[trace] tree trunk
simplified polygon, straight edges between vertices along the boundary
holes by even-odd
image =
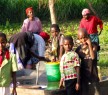
[[[39,4],[39,11],[43,2],[43,0],[38,0]]]
[[[55,0],[49,0],[49,6],[50,12],[51,22],[52,24],[56,24],[56,18],[54,5],[55,4]]]
[[[94,15],[98,16],[96,12],[92,6],[92,2],[91,4],[90,0],[86,0],[87,4],[88,2],[89,7],[94,14]]]

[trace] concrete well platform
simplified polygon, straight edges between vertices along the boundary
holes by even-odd
[[[60,89],[49,90],[47,89],[42,88],[39,86],[35,86],[25,85],[27,86],[24,85],[22,86],[17,87],[17,95],[66,95],[66,93],[65,89],[60,90]],[[12,88],[11,89],[12,91]]]
[[[34,84],[36,83],[36,70],[24,70],[20,71],[20,72],[17,77],[17,81],[21,83],[20,84],[17,88],[17,95],[66,95],[66,92],[63,88],[62,90],[58,89],[58,83],[57,85],[56,83],[57,86],[56,87],[52,83],[51,86],[52,84],[53,88],[47,88],[44,86],[48,86],[49,85],[47,81],[46,71],[45,68],[45,64],[42,62],[40,65],[39,72],[39,76],[38,85]],[[95,94],[93,94],[94,90],[92,85],[90,85],[90,95],[104,95],[108,95],[108,77],[104,77],[102,80],[102,82],[101,80],[99,84],[100,90],[100,94],[98,94],[96,91]],[[44,87],[42,87],[43,85]]]
[[[17,89],[17,95],[66,95],[66,93],[65,89],[59,90],[61,89],[56,88],[58,89],[53,88],[55,89],[51,89],[43,88],[40,86],[36,86],[24,85],[22,86],[18,86]],[[92,85],[90,85],[90,94],[88,95],[108,95],[108,80],[104,80],[106,81],[101,81],[99,84],[100,88],[100,92],[99,90],[100,93],[98,93],[95,91],[94,90]]]

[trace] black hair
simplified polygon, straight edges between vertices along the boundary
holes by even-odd
[[[89,37],[89,34],[88,34],[86,29],[84,28],[79,28],[78,33],[81,32],[85,35],[83,36],[87,38]]]
[[[64,40],[66,40],[70,41],[72,45],[74,45],[73,38],[70,36],[66,36],[65,35]]]
[[[6,43],[7,42],[7,38],[5,33],[0,32],[0,37],[2,37],[6,39]]]
[[[58,24],[52,24],[50,28],[55,28],[56,32],[60,32],[60,29]]]

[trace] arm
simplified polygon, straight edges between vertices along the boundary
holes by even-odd
[[[64,80],[60,79],[59,88],[62,89],[63,87],[63,81]]]
[[[78,90],[79,90],[80,84],[80,60],[78,54],[76,53],[74,58],[75,68],[77,76],[77,81],[75,89]]]
[[[63,66],[63,58],[62,56],[60,63],[60,69],[61,77],[59,85],[59,88],[62,88],[63,86],[64,77]]]
[[[21,28],[20,32],[27,32],[29,28],[29,25],[30,23],[28,18],[24,20],[23,23],[23,24]]]
[[[102,20],[100,20],[97,16],[97,22],[100,28],[100,30],[99,35],[100,35],[103,29],[103,24]]]
[[[50,62],[50,60],[45,58],[46,57],[39,56],[35,54],[31,51],[30,50],[30,54],[35,57],[39,59],[41,61],[45,61]]]
[[[89,38],[88,39],[87,41],[86,41],[88,45],[90,53],[91,58],[94,59],[95,57],[95,55],[93,49],[92,44]]]
[[[61,35],[59,44],[60,46],[59,59],[60,61],[61,59],[61,58],[63,54],[64,48],[63,47],[63,43],[64,37],[65,36]]]
[[[76,67],[75,67],[77,74],[77,82],[79,85],[80,81],[80,67],[78,66]]]
[[[76,90],[79,90],[80,82],[80,67],[78,66],[74,69],[76,69],[77,75],[77,81],[76,86]]]
[[[101,21],[98,17],[97,19],[98,21],[98,25],[99,25],[101,30],[103,30],[103,24],[102,19]]]
[[[60,45],[60,51],[59,55],[59,59],[60,61],[63,54],[63,45]]]
[[[11,55],[12,59],[12,76],[13,88],[12,94],[15,95],[17,95],[16,88],[16,72],[18,69],[17,62],[15,54],[11,54],[13,55],[9,54]]]
[[[23,66],[18,53],[16,49],[15,48],[13,43],[10,43],[9,51],[14,54],[16,54],[16,56],[18,67],[19,71],[21,69],[23,69]]]
[[[26,32],[26,29],[24,21],[23,24],[21,28],[20,32]]]
[[[98,48],[99,48],[97,44],[93,43],[92,43],[94,55],[96,59],[97,57]]]

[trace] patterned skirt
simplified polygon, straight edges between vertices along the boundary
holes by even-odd
[[[95,34],[91,34],[89,35],[91,40],[91,42],[97,42],[95,43],[99,44],[99,38],[97,33]]]

